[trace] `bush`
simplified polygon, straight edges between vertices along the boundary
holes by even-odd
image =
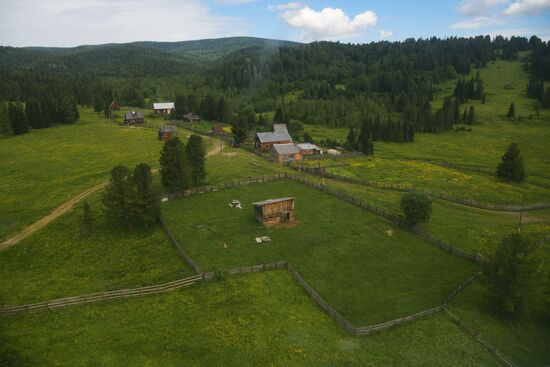
[[[406,193],[401,199],[401,207],[405,215],[406,220],[410,223],[415,225],[419,223],[424,223],[428,221],[431,215],[432,211],[432,203],[430,199],[427,195],[423,194],[415,193]]]

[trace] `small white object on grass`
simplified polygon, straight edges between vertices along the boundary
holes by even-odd
[[[262,243],[262,239],[258,237],[256,238],[255,239],[257,243]]]
[[[270,237],[264,236],[260,238],[262,239],[261,240],[264,242],[269,242],[271,241]]]
[[[169,201],[169,198],[167,197],[163,197],[161,200],[161,202],[165,202]]]

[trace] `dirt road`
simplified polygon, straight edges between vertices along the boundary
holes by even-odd
[[[25,227],[20,231],[0,244],[0,251],[4,250],[16,244],[30,236],[56,219],[69,211],[77,204],[87,197],[104,188],[108,184],[105,182],[88,189],[70,200],[64,203],[45,216],[41,218],[36,222]],[[214,141],[214,145],[207,153],[207,157],[220,153],[223,149],[223,141],[218,139],[211,139]],[[157,169],[153,169],[151,173],[155,174],[160,171]]]

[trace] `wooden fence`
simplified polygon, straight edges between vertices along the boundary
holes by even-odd
[[[314,167],[296,166],[292,166],[293,169],[308,173],[317,175],[321,174],[322,177],[329,179],[382,189],[404,192],[414,192],[423,193],[437,198],[443,200],[458,204],[481,209],[496,211],[518,212],[524,210],[533,210],[550,208],[550,203],[546,202],[526,205],[522,207],[521,205],[508,205],[481,203],[473,200],[457,197],[446,193],[423,188],[419,188],[409,184],[397,184],[380,181],[374,181],[346,176],[343,176],[328,172],[323,172],[319,173],[319,170]]]
[[[102,301],[124,298],[130,298],[171,291],[187,286],[191,285],[206,278],[204,273],[194,276],[158,285],[143,287],[110,291],[70,297],[66,297],[43,302],[18,306],[11,306],[5,305],[0,308],[0,314],[7,315],[12,315],[22,313],[30,313],[45,310],[52,310]]]
[[[200,268],[192,259],[183,248],[176,239],[172,233],[165,224],[163,220],[162,222],[162,226],[166,234],[170,240],[171,242],[176,248],[180,255],[184,260],[193,270],[196,274],[201,274],[202,272]]]
[[[492,354],[494,355],[501,364],[507,367],[517,367],[517,365],[507,357],[500,352],[492,345],[484,340],[480,337],[479,333],[465,325],[459,317],[449,311],[448,308],[444,307],[445,312],[460,328],[473,338]]]

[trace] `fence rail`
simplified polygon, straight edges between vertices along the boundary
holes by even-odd
[[[28,304],[17,306],[11,306],[5,305],[0,308],[0,314],[11,315],[21,313],[30,313],[48,309],[52,310],[102,301],[125,298],[131,298],[175,290],[195,283],[204,279],[204,274],[200,274],[194,276],[162,284],[136,288],[117,290],[70,297],[66,297],[32,304]]]
[[[437,198],[443,200],[458,204],[481,209],[496,211],[519,212],[523,210],[534,210],[550,208],[550,202],[538,203],[523,206],[519,205],[508,205],[481,203],[469,199],[457,197],[446,193],[417,187],[409,184],[397,184],[381,181],[375,181],[355,178],[350,176],[343,176],[328,172],[320,171],[314,167],[298,166],[290,166],[295,170],[311,174],[320,175],[325,178],[345,182],[366,186],[383,189],[404,192],[413,192],[423,193]]]

